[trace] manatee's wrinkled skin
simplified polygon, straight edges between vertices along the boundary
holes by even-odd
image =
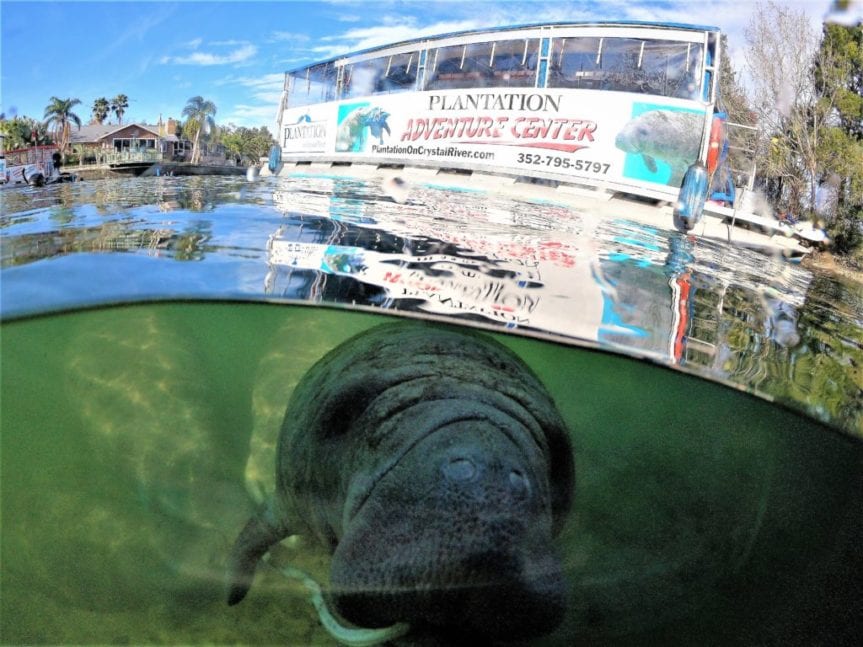
[[[365,149],[366,135],[365,129],[368,128],[370,133],[382,146],[384,142],[383,133],[392,134],[387,121],[390,114],[377,107],[365,107],[354,110],[338,127],[336,142],[336,150],[342,152],[360,152]]]
[[[283,423],[277,453],[276,494],[242,531],[229,558],[228,604],[242,600],[251,584],[256,564],[272,545],[290,534],[311,533],[332,549],[330,597],[340,615],[356,625],[373,627],[407,621],[420,632],[478,634],[488,638],[533,637],[551,631],[563,618],[566,594],[561,565],[553,551],[552,538],[560,529],[571,504],[575,472],[567,430],[548,393],[527,366],[511,351],[482,335],[419,323],[405,322],[380,326],[355,337],[329,353],[309,371],[294,392]]]
[[[629,121],[616,137],[615,144],[617,148],[629,153],[642,155],[646,166],[653,174],[658,170],[656,159],[671,165],[672,172],[668,185],[679,186],[688,166],[696,161],[700,150],[704,120],[703,115],[694,112],[661,110],[653,110],[645,112]]]

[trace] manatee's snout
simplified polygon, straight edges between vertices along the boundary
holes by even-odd
[[[365,626],[382,626],[404,621],[414,626],[491,637],[530,637],[548,633],[564,618],[566,589],[561,565],[553,550],[551,508],[546,471],[537,447],[518,441],[529,434],[509,434],[498,422],[480,418],[450,423],[421,440],[372,485],[356,498],[362,501],[345,525],[344,533],[334,555],[331,577],[333,603],[346,620]]]
[[[441,568],[438,578],[429,578],[429,582],[397,587],[387,582],[376,585],[334,575],[332,600],[339,614],[350,622],[369,627],[384,627],[400,622],[407,622],[415,632],[443,636],[514,640],[535,638],[552,632],[563,621],[567,591],[559,561],[552,553],[523,559],[499,550],[473,555],[458,562],[458,577],[445,577],[454,571]]]
[[[628,124],[625,128],[618,133],[615,138],[615,146],[620,150],[632,153],[640,153],[643,146],[643,142],[649,137],[649,130],[642,125]]]

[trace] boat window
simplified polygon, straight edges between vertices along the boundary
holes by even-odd
[[[486,86],[492,77],[491,59],[492,53],[492,42],[451,46],[439,48],[432,53],[432,67],[426,89],[432,90],[474,88]]]
[[[606,90],[629,92],[653,93],[643,66],[645,41],[637,39],[615,38],[608,38],[603,41],[604,48],[600,53],[599,67],[602,71],[602,88]]]
[[[702,43],[631,38],[575,37],[553,38],[548,62],[547,87],[590,89],[639,93],[696,100],[709,90],[710,79],[704,80]],[[460,89],[490,87],[533,87],[536,83],[541,40],[523,38],[452,45],[429,50],[426,59],[426,90]],[[385,55],[351,64],[343,67],[340,88],[336,88],[337,68],[333,62],[317,65],[289,74],[288,107],[295,107],[341,99],[417,90],[420,51]]]
[[[550,87],[600,89],[602,76],[599,64],[601,38],[560,38],[553,41],[547,84]]]
[[[491,67],[493,71],[493,80],[491,84],[495,87],[531,87],[535,86],[538,55],[539,39],[519,39],[515,40],[498,41],[493,44],[494,49]]]
[[[369,96],[381,91],[383,81],[387,74],[391,56],[385,56],[351,64],[345,67],[343,85],[341,91],[341,98],[352,98]]]
[[[685,43],[666,41],[650,41],[645,44],[645,50],[643,67],[645,77],[650,79],[650,92],[672,97],[691,99],[700,98],[701,84],[702,45],[694,43]]]
[[[718,86],[714,89],[714,70],[718,44],[717,39],[717,34],[709,33],[708,40],[706,58],[706,66],[704,76],[704,82],[702,92],[702,99],[705,101],[711,101],[713,98],[713,93],[718,91]],[[700,47],[698,50],[700,64]]]
[[[387,68],[383,76],[377,79],[374,89],[374,94],[408,91],[415,89],[419,55],[417,51],[408,53],[396,54],[388,57]]]
[[[561,38],[554,40],[548,86],[632,92],[690,99],[698,99],[701,87],[701,45],[694,43],[623,38]]]
[[[431,64],[425,89],[430,90],[455,89],[486,87],[531,87],[535,85],[539,43],[538,39],[516,39],[474,43],[439,48],[428,53]]]
[[[336,69],[332,62],[310,67],[290,75],[289,90],[287,100],[287,105],[292,108],[334,100],[336,88]]]

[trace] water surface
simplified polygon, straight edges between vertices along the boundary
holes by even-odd
[[[555,196],[526,191],[525,199],[447,188],[445,176],[390,191],[382,178],[363,180],[341,177],[299,176],[250,183],[238,177],[156,178],[99,181],[4,191],[2,225],[2,314],[3,318],[91,305],[164,298],[269,300],[363,306],[446,318],[583,343],[645,357],[757,391],[857,435],[863,435],[863,288],[755,251],[688,236],[628,218],[625,202],[604,208],[602,215],[553,201]]]

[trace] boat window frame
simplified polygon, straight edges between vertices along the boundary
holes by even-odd
[[[495,32],[495,38],[472,38],[468,40],[443,39],[427,42],[427,60],[431,59],[431,64],[426,65],[426,76],[420,88],[425,91],[435,91],[451,89],[492,89],[526,87],[537,87],[541,41],[539,30],[509,31]],[[484,84],[468,82],[467,87],[460,87],[454,84],[448,88],[447,84],[434,85],[434,76],[441,62],[441,52],[451,48],[461,48],[459,70],[464,70],[469,48],[479,46],[489,46],[487,79],[493,79],[498,71],[494,66],[495,59],[499,54],[499,44],[520,43],[521,53],[520,57],[522,66],[527,66],[529,54],[536,54],[530,74],[523,76],[522,82],[512,82],[501,75],[502,80],[497,82],[491,81]],[[481,55],[470,57],[478,59]]]
[[[336,92],[339,75],[339,71],[334,61],[325,61],[307,66],[306,68],[286,73],[285,88],[285,105],[289,108],[311,106],[329,102],[337,97]],[[320,95],[318,99],[310,99],[312,92],[313,76],[312,72],[319,68],[325,70],[330,68],[332,83],[328,85],[323,81],[313,81],[320,86]],[[300,86],[305,86],[304,98],[297,88],[298,82]],[[302,97],[303,100],[296,101]]]
[[[654,97],[679,99],[704,103],[712,102],[705,98],[714,96],[704,91],[712,80],[705,74],[705,65],[700,57],[698,62],[701,68],[702,78],[687,78],[691,73],[693,61],[692,46],[697,45],[703,57],[707,35],[717,33],[707,30],[690,32],[685,39],[673,38],[680,34],[680,30],[644,29],[632,29],[598,30],[592,27],[580,30],[568,30],[551,35],[551,60],[553,64],[546,83],[546,88],[575,88],[630,92]],[[582,51],[582,57],[590,52],[590,48],[581,50],[572,42],[596,40],[595,55],[592,60],[592,69],[575,74],[596,87],[582,86],[580,81],[571,78],[567,80],[562,76],[567,56]],[[679,61],[678,69],[668,68],[661,80],[656,76],[655,65],[647,65],[646,55],[660,52],[666,48]],[[615,73],[613,67],[606,69],[607,56],[627,56],[638,57],[632,70],[645,73],[641,79],[622,68],[617,71],[618,80],[614,79]],[[628,87],[624,78],[631,75]],[[626,55],[627,43],[631,51]],[[657,86],[661,81],[663,89]]]
[[[532,42],[535,41],[537,59],[533,73],[533,83],[529,85],[502,85],[477,83],[470,88],[541,87],[554,88],[548,82],[555,48],[560,46],[559,65],[565,52],[566,40],[572,38],[598,38],[595,65],[601,65],[606,49],[606,39],[624,38],[642,41],[638,55],[637,69],[641,70],[645,62],[645,44],[650,41],[687,43],[686,70],[688,74],[692,61],[688,51],[694,43],[701,47],[701,80],[697,98],[664,95],[660,93],[642,92],[647,96],[678,98],[713,104],[716,95],[719,49],[719,32],[713,29],[670,25],[596,24],[549,24],[456,34],[420,39],[366,51],[320,62],[286,73],[285,89],[287,107],[298,107],[289,100],[298,81],[304,77],[308,95],[311,89],[310,70],[322,65],[331,65],[335,70],[332,92],[326,93],[319,103],[357,98],[361,95],[346,95],[345,88],[355,66],[374,60],[386,61],[386,78],[392,65],[393,57],[408,54],[409,67],[405,70],[407,74],[412,66],[415,70],[414,82],[402,88],[377,91],[361,96],[372,96],[397,92],[435,90],[430,85],[430,79],[440,63],[440,51],[449,47],[462,47],[459,69],[464,69],[468,47],[474,45],[489,45],[488,67],[493,70],[499,42],[523,41],[522,65],[526,65]],[[548,46],[549,72],[542,74],[543,50],[544,43]],[[314,105],[315,102],[304,102],[299,105]]]

